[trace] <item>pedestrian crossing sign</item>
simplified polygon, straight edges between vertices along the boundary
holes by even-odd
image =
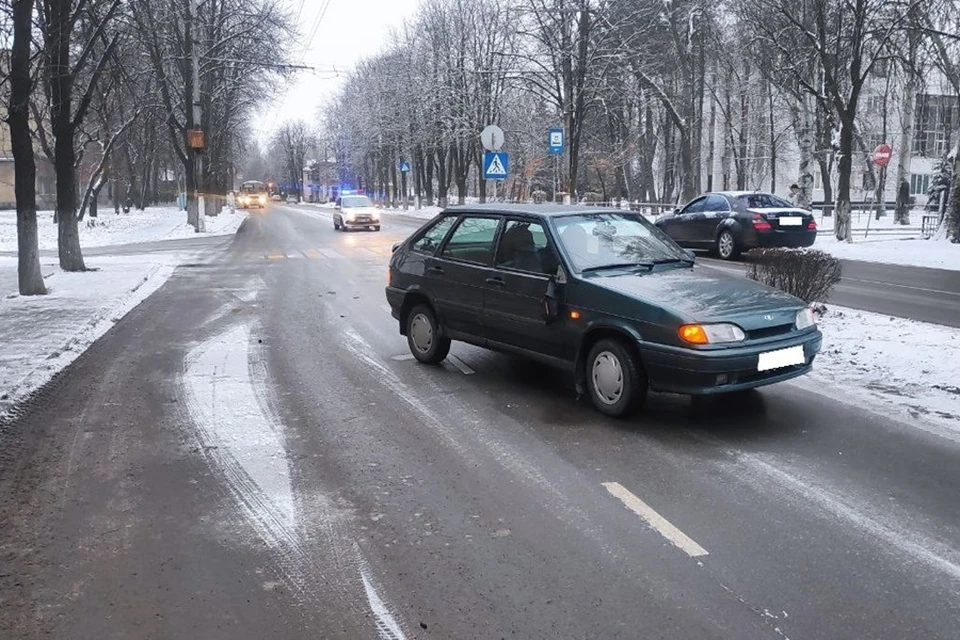
[[[485,180],[502,180],[506,178],[508,174],[509,160],[507,152],[486,152],[484,156],[484,165],[483,176]]]

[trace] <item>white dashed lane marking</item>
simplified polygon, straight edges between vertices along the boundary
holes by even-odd
[[[602,485],[614,496],[620,500],[628,509],[636,514],[673,544],[679,548],[691,557],[697,557],[709,555],[707,551],[653,509],[643,501],[617,482],[607,482]]]

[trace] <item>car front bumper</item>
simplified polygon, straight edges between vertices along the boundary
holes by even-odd
[[[663,345],[641,344],[641,354],[651,388],[658,391],[695,395],[719,394],[761,387],[798,377],[809,372],[822,344],[822,332],[817,331],[800,334],[784,340],[769,341],[753,345],[713,350],[698,350]],[[759,355],[763,353],[789,348],[802,345],[804,353],[804,363],[767,371],[758,371]]]
[[[376,226],[380,226],[380,222],[379,218],[354,219],[352,220],[342,217],[342,225],[348,228],[353,227],[363,228]]]

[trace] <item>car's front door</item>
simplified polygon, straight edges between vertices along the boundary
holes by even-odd
[[[466,214],[459,220],[440,250],[426,265],[426,273],[444,326],[447,330],[479,339],[483,337],[482,315],[485,280],[491,276],[495,243],[501,221],[499,217]]]
[[[677,214],[676,219],[670,227],[670,235],[676,242],[682,246],[689,246],[695,239],[693,230],[697,221],[701,216],[705,202],[705,197],[700,197],[690,202]]]
[[[538,221],[508,217],[501,235],[493,270],[485,281],[484,320],[487,340],[555,358],[566,359],[561,321],[548,323],[544,316],[543,300],[551,277],[557,273],[559,258],[547,232]]]

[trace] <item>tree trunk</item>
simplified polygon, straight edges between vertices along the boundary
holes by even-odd
[[[917,84],[917,77],[912,71],[908,71],[908,79],[903,102],[897,169],[896,185],[898,186],[898,194],[896,203],[895,222],[902,225],[910,224],[909,215],[910,203],[902,201],[899,186],[902,182],[909,179],[909,158],[911,151],[914,125]]]
[[[960,243],[960,142],[957,147],[958,151],[955,156],[954,163],[953,177],[946,221],[948,237],[955,243]]]
[[[836,238],[841,241],[852,242],[851,205],[851,185],[854,133],[854,119],[852,114],[846,112],[841,115],[840,154],[838,170],[837,206],[835,224]]]
[[[815,143],[815,135],[813,117],[814,112],[809,101],[813,99],[805,94],[800,102],[799,123],[797,134],[799,149],[799,161],[798,180],[799,192],[797,196],[797,206],[806,209],[810,209],[812,204],[814,179],[812,162]]]
[[[30,71],[30,59],[33,0],[15,0],[12,4],[13,42],[10,57],[10,99],[8,109],[8,121],[14,165],[18,244],[18,286],[20,295],[40,295],[46,293],[39,260],[36,202],[36,168],[33,144],[29,127],[29,103],[32,86]]]
[[[51,85],[51,127],[55,138],[54,165],[56,176],[56,207],[58,223],[58,246],[60,267],[65,271],[84,271],[85,267],[80,246],[77,213],[77,184],[72,101],[74,79],[71,72],[70,39],[72,27],[71,20],[72,1],[68,0],[50,0],[48,28],[51,34],[48,45],[49,77]]]

